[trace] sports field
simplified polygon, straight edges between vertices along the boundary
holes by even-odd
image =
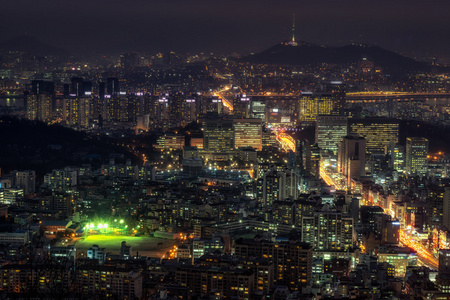
[[[106,252],[113,254],[119,254],[122,241],[126,241],[127,245],[132,247],[133,254],[139,251],[139,255],[154,257],[160,257],[170,248],[176,243],[176,241],[167,239],[148,237],[121,236],[95,235],[90,235],[85,238],[75,239],[65,244],[68,245],[74,245],[79,250],[86,250],[90,248],[95,244],[102,248],[106,248]]]

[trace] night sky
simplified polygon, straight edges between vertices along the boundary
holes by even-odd
[[[327,0],[305,1],[300,0],[286,1],[243,0],[237,1],[197,0],[167,0],[163,1],[145,0],[16,0],[12,1],[0,0],[1,13],[0,22],[0,36],[2,41],[26,34],[37,37],[40,41],[63,48],[74,54],[108,53],[115,54],[121,51],[140,50],[151,52],[173,50],[177,52],[212,52],[223,54],[234,52],[243,54],[260,51],[290,37],[291,33],[292,13],[296,13],[296,35],[298,39],[317,44],[338,45],[360,42],[378,45],[413,57],[436,56],[450,62],[450,1],[398,0],[351,0],[331,1]]]

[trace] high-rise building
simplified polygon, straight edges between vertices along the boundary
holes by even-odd
[[[245,118],[250,118],[251,116],[251,111],[252,105],[251,98],[249,97],[245,94],[239,94],[241,95],[237,95],[234,99],[233,108],[233,115]]]
[[[428,144],[428,139],[421,137],[406,137],[406,173],[409,175],[414,175],[425,176],[428,170],[427,166]]]
[[[266,122],[266,104],[265,102],[260,100],[258,101],[253,101],[252,99],[251,104],[251,114],[253,118],[260,118],[264,121],[262,122]]]
[[[107,80],[106,85],[107,95],[112,96],[117,95],[120,93],[119,84],[119,79],[114,77],[108,77]]]
[[[36,178],[35,171],[31,170],[27,170],[25,171],[14,171],[13,175],[14,173],[15,186],[19,188],[23,189],[23,193],[25,196],[31,194],[35,193]]]
[[[267,206],[271,206],[274,202],[279,200],[283,200],[287,197],[286,188],[287,190],[286,183],[286,173],[282,171],[277,171],[276,169],[272,169],[267,172],[263,175],[262,188],[262,204],[265,208]]]
[[[330,152],[337,156],[339,143],[343,137],[347,135],[347,128],[348,128],[346,116],[318,116],[316,123],[315,137],[315,141],[323,153]]]
[[[63,102],[63,119],[67,125],[72,126],[78,125],[78,127],[85,128],[89,127],[90,120],[91,118],[92,100],[91,96],[85,96],[81,97],[75,96],[70,96],[65,98]]]
[[[446,228],[450,228],[450,186],[449,188],[448,186],[444,188],[443,201],[443,224]]]
[[[262,119],[233,119],[234,131],[234,137],[235,141],[234,142],[235,148],[246,147],[252,147],[258,150],[262,150]]]
[[[234,151],[234,137],[233,120],[217,119],[207,119],[205,123],[204,132],[203,145],[203,149],[208,152],[213,153],[228,153]]]
[[[311,283],[312,275],[312,261],[313,249],[312,245],[306,243],[290,241],[288,242],[280,242],[276,243],[262,240],[245,240],[241,239],[236,241],[235,250],[235,255],[239,257],[254,257],[267,258],[273,261],[275,273],[274,279],[276,284],[288,286],[292,291],[301,289],[302,286],[305,286]]]
[[[335,115],[343,115],[344,113],[346,101],[346,84],[341,81],[330,81],[322,83],[322,88],[324,92],[331,93],[334,99],[333,111],[332,114]]]
[[[448,249],[440,249],[439,252],[439,265],[438,274],[436,278],[436,285],[440,293],[446,294],[450,294],[450,250]],[[446,299],[443,296],[442,299]]]
[[[198,118],[199,111],[199,107],[201,102],[201,100],[196,97],[190,96],[186,97],[186,98],[184,102],[184,106],[182,110],[182,121],[185,125],[194,121]]]
[[[333,96],[328,93],[303,93],[299,100],[299,121],[307,121],[312,122],[316,120],[319,115],[329,115],[332,113],[334,102]]]
[[[338,168],[339,172],[347,178],[347,185],[349,185],[352,178],[358,178],[364,176],[365,172],[366,150],[366,142],[364,138],[355,136],[347,136],[342,139],[339,146],[338,161]]]
[[[348,135],[356,135],[362,137],[366,140],[366,151],[368,154],[379,153],[387,153],[391,143],[395,144],[399,142],[399,121],[394,119],[384,118],[361,118],[363,119],[350,118],[348,121]]]
[[[340,212],[326,212],[315,212],[313,216],[306,216],[302,217],[302,242],[309,243],[314,246],[314,249],[320,251],[347,250],[353,247],[354,234],[353,219],[351,216],[346,216]]]
[[[405,169],[405,147],[399,144],[393,144],[391,145],[390,156],[391,168],[396,171],[400,173],[403,173]]]
[[[27,119],[32,120],[37,120],[47,122],[52,119],[54,114],[55,104],[54,84],[55,83],[41,80],[33,80],[31,92],[25,95],[25,99],[27,115]]]
[[[320,177],[319,176],[320,166],[320,149],[317,144],[310,145],[309,141],[304,141],[301,143],[301,147],[296,150],[302,153],[302,157],[303,167],[307,174],[308,174],[316,178]]]

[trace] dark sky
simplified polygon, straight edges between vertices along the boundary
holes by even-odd
[[[146,50],[150,52],[172,50],[179,52],[214,52],[223,54],[232,52],[245,53],[260,51],[290,37],[291,31],[292,13],[296,13],[296,38],[317,44],[340,45],[356,42],[375,44],[411,56],[436,56],[450,60],[450,0],[420,0],[371,0],[343,0],[339,1],[319,0],[312,1],[294,0],[275,1],[237,0],[224,1],[216,0],[129,0],[0,0],[0,36],[3,41],[26,33],[46,43],[62,47],[72,53],[95,52],[115,53],[128,50]]]

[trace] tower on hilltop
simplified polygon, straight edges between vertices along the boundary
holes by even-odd
[[[298,44],[295,40],[295,12],[293,15],[292,31],[292,39],[290,43],[289,44],[293,46],[297,46]]]

